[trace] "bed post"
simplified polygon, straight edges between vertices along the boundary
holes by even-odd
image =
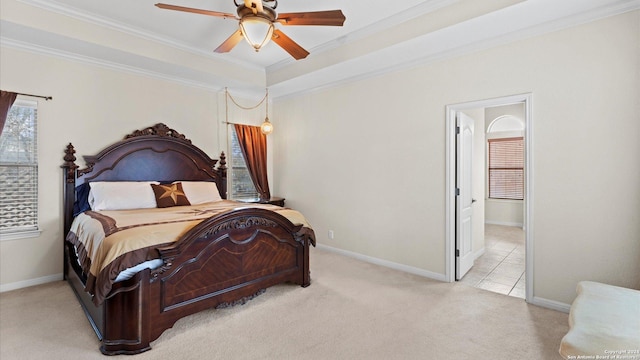
[[[224,151],[221,151],[220,157],[217,168],[214,170],[217,174],[217,185],[223,199],[228,199],[227,190],[227,176],[226,157]]]
[[[63,247],[65,247],[65,238],[70,229],[73,218],[73,208],[75,200],[75,189],[76,171],[78,167],[75,163],[76,158],[74,154],[75,150],[73,145],[70,142],[65,149],[64,163],[61,167],[63,170],[63,217],[64,221],[63,232]],[[67,261],[63,259],[64,269],[63,277],[67,278]],[[65,254],[64,248],[62,253]]]
[[[119,283],[111,292],[103,304],[104,328],[102,343],[100,350],[105,355],[136,354],[150,350],[151,333],[150,322],[150,269],[145,269],[126,282]]]
[[[301,286],[307,288],[311,283],[311,279],[309,262],[310,252],[310,246],[316,246],[315,236],[312,230],[303,228],[300,228],[298,232],[295,235],[296,241],[302,245],[301,261],[303,265],[302,269],[302,273]]]

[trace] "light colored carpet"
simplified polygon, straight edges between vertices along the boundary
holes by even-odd
[[[219,310],[209,310],[182,319],[152,344],[152,350],[132,357],[137,360],[152,359],[462,359],[559,359],[558,350],[561,338],[568,331],[567,314],[526,304],[523,300],[478,289],[459,283],[443,283],[355,260],[317,249],[311,249],[312,285],[306,289],[293,285],[281,285],[268,289],[266,293],[242,306]],[[99,343],[69,286],[62,281],[0,294],[0,359],[106,359],[98,350]]]

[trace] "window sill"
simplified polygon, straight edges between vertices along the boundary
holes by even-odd
[[[488,202],[493,202],[500,203],[498,202],[509,203],[521,203],[525,200],[509,199],[504,199],[490,198],[486,198],[485,201]]]
[[[39,237],[41,234],[41,230],[37,229],[39,230],[33,230],[17,232],[7,233],[0,233],[0,242],[7,241],[20,240],[18,239],[30,238]]]

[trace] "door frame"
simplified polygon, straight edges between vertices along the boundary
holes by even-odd
[[[525,239],[525,279],[526,283],[525,292],[525,300],[531,304],[533,298],[534,272],[533,265],[534,256],[533,245],[534,241],[533,230],[533,181],[534,177],[533,166],[533,129],[532,106],[532,93],[521,94],[449,105],[446,106],[446,195],[445,266],[445,278],[447,282],[455,282],[455,241],[456,207],[455,203],[456,175],[456,113],[459,111],[520,103],[525,103],[525,128],[524,132],[525,148],[525,196],[524,217]]]

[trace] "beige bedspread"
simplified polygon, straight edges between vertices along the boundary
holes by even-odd
[[[566,359],[619,359],[640,360],[640,291],[591,281],[581,281],[577,287],[578,295],[572,304],[569,317],[570,330],[562,340],[559,352]]]
[[[169,244],[176,241],[197,224],[209,217],[236,209],[250,207],[271,210],[281,214],[295,224],[310,228],[309,224],[302,214],[294,210],[266,204],[248,204],[225,200],[193,206],[181,206],[164,208],[94,212],[88,211],[77,216],[73,221],[67,240],[75,245],[80,264],[88,276],[85,290],[92,294],[94,303],[99,306],[110,291],[114,281],[121,271],[141,263],[158,257],[157,252],[153,251],[158,245]]]

